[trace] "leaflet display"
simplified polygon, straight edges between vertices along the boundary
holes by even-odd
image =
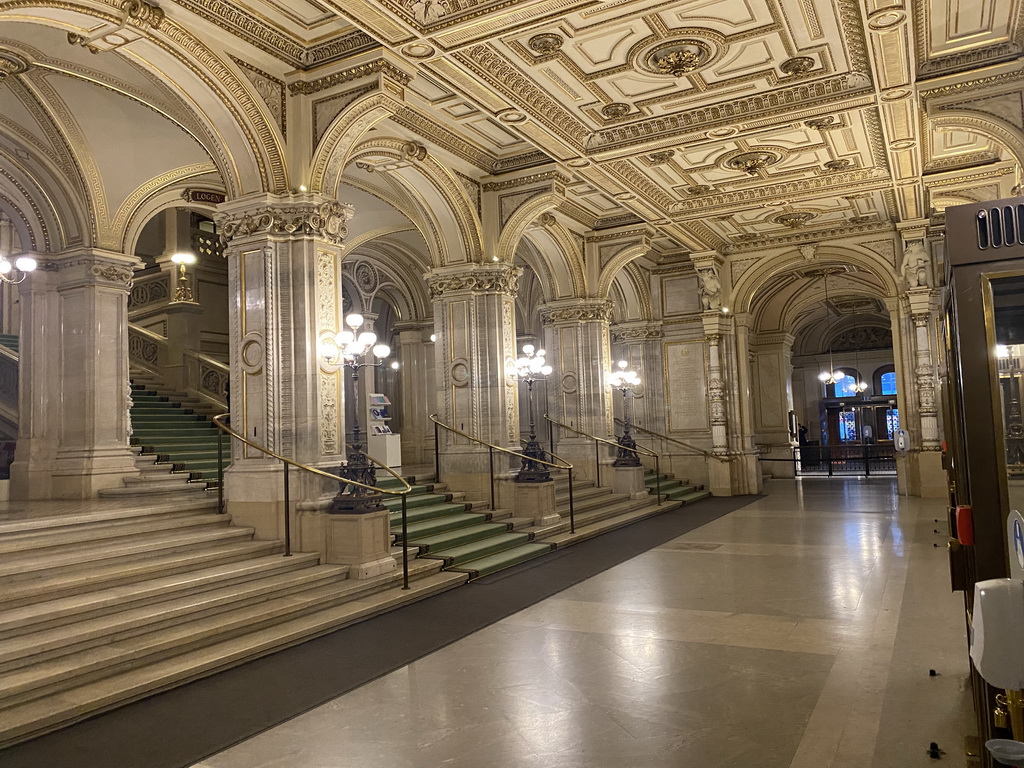
[[[401,445],[400,436],[392,432],[389,423],[392,418],[392,402],[382,393],[369,393],[367,399],[367,451],[371,456],[384,462],[390,467],[401,467]]]

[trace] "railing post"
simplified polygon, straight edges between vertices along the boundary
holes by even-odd
[[[569,485],[569,505],[570,527],[570,533],[575,534],[574,507],[573,481],[572,474],[572,468],[570,467],[566,470],[568,471]]]
[[[595,487],[600,487],[601,460],[600,453],[600,445],[599,441],[595,439],[595,451],[596,483]]]
[[[660,506],[662,501],[660,491],[660,456],[655,454],[656,474],[656,485],[657,505]]]
[[[869,477],[871,473],[870,472],[870,446],[865,445],[863,449],[865,458],[865,475]]]
[[[488,445],[489,461],[490,487],[490,507],[493,512],[495,509],[495,488],[494,465],[494,452],[492,447]]]
[[[553,422],[545,417],[548,424],[549,438],[549,453],[554,454],[554,439],[553,432],[554,426]]]
[[[285,548],[284,557],[291,557],[291,540],[290,501],[289,478],[288,463],[283,461],[284,469],[284,526]]]
[[[224,432],[218,426],[218,513],[222,515],[225,511],[224,504],[224,478],[223,455],[223,442]]]
[[[827,456],[828,476],[831,477],[833,476],[832,447],[832,446],[826,446]]]
[[[439,425],[434,421],[435,458],[435,482],[441,482],[440,473],[439,448]]]
[[[402,507],[401,511],[402,521],[402,538],[403,560],[403,590],[409,590],[408,544],[408,538],[407,529],[408,525],[407,512],[407,492],[401,495],[402,501]]]

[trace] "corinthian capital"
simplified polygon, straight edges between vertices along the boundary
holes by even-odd
[[[239,238],[265,236],[288,237],[314,237],[339,246],[347,235],[347,222],[354,212],[350,205],[312,195],[296,195],[288,196],[256,195],[223,203],[215,217],[223,239],[227,242]]]
[[[432,299],[438,299],[460,293],[489,293],[506,295],[514,298],[517,294],[518,281],[523,269],[509,265],[508,264],[477,264],[434,270],[426,274],[425,278]]]

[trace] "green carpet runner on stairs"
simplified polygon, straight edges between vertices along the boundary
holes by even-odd
[[[15,353],[19,353],[19,336],[12,334],[0,334],[0,345],[6,347]]]
[[[408,544],[419,549],[419,557],[444,559],[444,570],[469,573],[471,578],[477,578],[526,561],[552,551],[553,544],[533,542],[531,534],[513,532],[511,523],[491,522],[491,510],[474,512],[470,503],[453,501],[450,493],[435,493],[432,486],[414,486],[407,499]],[[401,502],[400,497],[386,497],[383,502],[390,512],[391,531],[399,545],[402,537]],[[397,480],[380,481],[380,488],[398,487]]]
[[[193,480],[202,480],[213,486],[217,485],[217,463],[219,431],[210,420],[142,385],[132,384],[132,399],[131,416],[133,433],[131,443],[142,447],[143,454],[158,454],[158,462],[171,462],[176,470],[188,472]],[[231,460],[227,452],[224,461]],[[229,449],[225,440],[225,452]]]
[[[668,501],[676,502],[684,504],[690,504],[709,497],[711,492],[686,483],[686,481],[675,479],[673,475],[662,473],[659,485],[656,473],[648,469],[645,473],[645,484],[652,494],[658,489],[663,497]]]

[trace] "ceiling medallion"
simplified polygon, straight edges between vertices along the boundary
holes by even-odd
[[[761,151],[751,151],[728,155],[723,162],[724,167],[734,170],[740,170],[752,176],[757,176],[764,169],[781,161],[782,157],[775,152]]]
[[[794,76],[806,74],[812,70],[816,63],[813,58],[804,56],[787,59],[780,64],[780,69],[785,75]]]
[[[815,213],[808,211],[793,211],[777,214],[769,219],[774,223],[779,224],[794,229],[802,227],[807,223],[816,217]]]
[[[409,57],[417,59],[421,59],[430,57],[435,53],[435,49],[431,46],[422,42],[416,42],[404,46],[401,50],[403,54]]]
[[[0,83],[9,76],[24,73],[28,68],[28,63],[24,58],[12,52],[4,51],[0,51]]]
[[[659,226],[668,226],[673,223],[671,219],[659,219],[652,222],[652,224]]]
[[[622,201],[626,201],[635,199],[636,195],[632,193],[626,192],[620,192],[613,195],[614,199]]]
[[[825,131],[844,127],[841,119],[836,116],[831,115],[804,121],[804,125],[815,130],[821,131]]]
[[[884,92],[881,96],[882,101],[894,101],[903,99],[909,97],[912,93],[911,89],[901,88],[897,88]]]
[[[584,158],[574,158],[566,162],[566,166],[574,168],[583,168],[587,167],[591,164],[590,161]]]
[[[889,147],[893,150],[907,150],[915,147],[916,143],[914,139],[901,139],[890,142]]]
[[[720,127],[722,128],[711,129],[706,132],[706,136],[710,138],[724,138],[732,136],[738,133],[738,129],[734,127]]]
[[[511,124],[520,123],[526,120],[527,118],[526,114],[517,110],[511,109],[507,109],[498,113],[497,116],[500,121]]]
[[[540,54],[549,54],[560,50],[564,42],[564,38],[560,35],[553,33],[544,33],[533,36],[529,39],[528,44],[529,48]]]
[[[612,119],[620,118],[625,116],[629,113],[631,109],[630,105],[623,103],[612,103],[604,106],[601,110],[602,115],[607,118]]]
[[[713,190],[711,186],[701,184],[703,185],[694,185],[689,187],[685,190],[688,195],[694,197],[710,194]]]
[[[825,162],[823,167],[828,172],[832,173],[851,169],[853,167],[853,163],[851,160],[843,158],[844,159],[836,159]]]
[[[648,156],[648,159],[651,165],[660,165],[666,163],[674,156],[674,150],[665,150],[663,151],[655,152]]]
[[[716,52],[710,43],[692,38],[686,38],[664,42],[651,49],[636,62],[645,70],[654,74],[681,77],[700,69],[712,61]]]
[[[903,23],[906,19],[906,13],[900,9],[886,9],[870,16],[868,20],[868,27],[873,30],[882,30],[889,29]]]

